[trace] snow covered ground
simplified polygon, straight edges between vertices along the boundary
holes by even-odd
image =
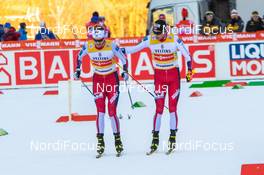
[[[151,156],[146,156],[151,140],[152,119],[154,114],[155,104],[151,96],[144,92],[132,92],[133,99],[143,101],[148,107],[130,110],[128,96],[125,92],[121,93],[119,104],[118,113],[124,116],[120,121],[125,154],[119,158],[115,158],[114,142],[110,125],[110,119],[106,118],[106,132],[105,136],[106,146],[105,156],[100,159],[95,159],[96,151],[94,150],[96,142],[95,131],[95,122],[78,122],[58,123],[54,122],[62,115],[67,114],[67,104],[64,99],[58,96],[41,96],[46,89],[4,90],[4,95],[0,95],[0,127],[8,131],[9,135],[0,137],[0,174],[5,175],[37,175],[57,174],[70,175],[74,174],[83,175],[104,175],[108,174],[123,175],[147,174],[158,175],[162,174],[201,175],[239,175],[242,163],[264,163],[264,142],[263,137],[264,129],[263,125],[264,121],[263,109],[264,87],[248,87],[238,90],[228,88],[188,89],[189,84],[183,83],[179,106],[179,130],[177,134],[178,150],[170,156],[164,154],[169,134],[169,118],[166,109],[163,117],[160,137],[161,141],[159,152]],[[73,111],[82,114],[96,114],[93,100],[85,88],[81,88],[83,94],[73,97]],[[203,97],[193,98],[188,97],[195,89],[203,93]],[[132,118],[128,119],[126,114],[132,114]]]

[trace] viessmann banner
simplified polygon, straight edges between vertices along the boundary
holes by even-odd
[[[41,47],[43,43],[39,44],[33,42],[27,46],[32,48],[30,49],[17,49],[1,51],[0,54],[0,88],[33,87],[43,87],[56,86],[59,81],[64,80],[73,79],[73,75],[76,65],[76,61],[79,50],[81,46],[84,42],[67,41],[66,46],[58,48],[52,44],[44,44],[45,48]],[[194,81],[199,80],[231,79],[248,78],[258,78],[263,77],[264,68],[262,58],[263,60],[263,42],[236,42],[192,44],[187,44],[188,48],[193,59],[193,66],[196,72],[194,76]],[[143,82],[152,81],[154,72],[152,65],[151,54],[150,49],[145,49],[137,53],[127,55],[129,63],[129,71],[135,78]],[[91,82],[93,74],[88,56],[83,58],[82,71],[82,81]],[[186,71],[186,65],[183,57],[178,53],[181,76],[184,79]],[[136,44],[140,41],[138,38],[130,38],[129,44],[127,44],[126,40],[119,40],[120,44],[124,46],[132,46]]]

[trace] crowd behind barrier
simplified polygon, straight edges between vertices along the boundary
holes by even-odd
[[[231,31],[233,33],[246,31],[244,32],[251,32],[253,33],[264,30],[264,19],[260,17],[259,13],[257,11],[253,11],[251,15],[251,19],[245,24],[243,20],[239,15],[238,11],[234,8],[230,13],[230,18],[227,23],[220,22],[223,20],[216,17],[213,11],[206,11],[202,22],[200,26],[199,34],[210,36],[221,33],[226,33]],[[0,24],[0,41],[17,41],[28,40],[27,33],[27,27],[25,22],[21,22],[18,31],[11,23],[7,22],[4,24]],[[88,39],[91,39],[93,27],[94,25],[99,24],[105,27],[106,31],[106,38],[111,38],[111,32],[108,26],[106,26],[105,21],[106,20],[104,16],[99,16],[99,14],[96,10],[92,15],[90,21],[85,24]],[[35,40],[47,40],[60,39],[53,31],[49,29],[44,21],[40,21],[39,29],[35,36]],[[186,34],[186,31],[195,27],[195,25],[192,20],[188,19],[188,10],[182,7],[182,19],[176,25],[180,32],[177,34]],[[166,16],[163,14],[159,14],[159,18],[166,21]],[[74,39],[78,38],[77,34],[73,32]],[[172,25],[167,27],[173,27]]]

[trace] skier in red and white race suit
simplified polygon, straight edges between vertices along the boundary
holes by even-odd
[[[159,134],[161,123],[161,119],[163,112],[166,94],[168,90],[169,101],[170,123],[170,135],[169,140],[168,149],[171,150],[175,149],[176,137],[176,133],[178,129],[178,121],[177,106],[179,98],[180,92],[180,73],[178,64],[178,60],[177,51],[179,50],[185,58],[187,62],[188,72],[186,77],[189,82],[192,78],[192,67],[191,62],[192,60],[188,51],[182,41],[177,36],[173,34],[167,33],[166,26],[166,21],[158,19],[154,24],[151,35],[145,37],[137,46],[129,47],[124,49],[127,54],[137,52],[145,48],[150,48],[152,55],[152,61],[154,69],[155,100],[156,104],[156,112],[154,117],[153,126],[153,138],[151,146],[151,153],[157,150],[159,143]]]
[[[78,60],[75,75],[76,78],[79,79],[81,72],[81,66],[83,57],[88,54],[92,65],[94,73],[93,78],[93,93],[95,97],[95,101],[97,109],[97,118],[96,122],[97,132],[97,140],[98,138],[97,151],[99,155],[103,154],[105,146],[104,139],[104,120],[106,104],[106,97],[108,100],[108,113],[111,120],[111,124],[113,131],[115,139],[115,144],[117,153],[121,153],[123,151],[123,147],[120,136],[120,127],[119,120],[117,116],[117,108],[119,93],[119,82],[115,59],[114,58],[116,55],[122,63],[124,72],[122,73],[122,77],[126,80],[128,79],[127,70],[127,61],[124,55],[119,47],[116,43],[111,40],[105,38],[105,28],[99,25],[95,25],[92,34],[93,40],[90,40],[84,44],[78,55]]]

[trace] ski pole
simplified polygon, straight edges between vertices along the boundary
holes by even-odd
[[[141,83],[128,72],[126,72],[135,82],[136,80],[136,83],[140,85],[147,93],[148,91],[148,95],[149,94],[155,99],[156,98],[154,94],[151,92]],[[123,69],[123,67],[117,63],[116,63],[118,66],[119,67],[122,69]],[[169,110],[169,109],[165,104],[164,106],[165,108]]]
[[[134,109],[134,107],[131,95],[130,90],[128,86],[127,81],[125,79],[125,84],[128,90],[128,93],[131,105],[131,108]]]
[[[93,97],[94,95],[87,85],[82,81],[81,81],[83,85],[89,92]]]

